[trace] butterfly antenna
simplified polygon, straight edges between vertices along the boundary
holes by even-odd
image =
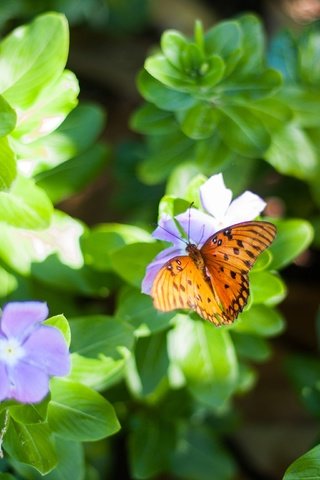
[[[161,225],[157,224],[154,224],[158,227],[162,229],[168,233],[170,235],[185,243],[187,246],[188,242],[181,236],[179,236],[171,232]]]
[[[198,246],[200,245],[204,236],[205,228],[205,224],[203,224],[202,229],[202,231],[201,236],[197,245]]]

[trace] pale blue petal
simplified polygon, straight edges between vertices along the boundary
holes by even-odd
[[[208,237],[214,234],[217,228],[217,220],[211,216],[197,209],[191,208],[176,217],[179,222],[184,230],[190,235],[190,242],[195,244],[200,248],[205,241],[206,241]]]
[[[41,401],[47,394],[49,390],[49,383],[48,376],[45,371],[38,367],[20,361],[14,366],[8,367],[8,371],[10,382],[10,389],[9,398],[12,398],[22,403],[36,403]]]
[[[62,333],[56,328],[48,326],[41,326],[33,332],[23,345],[25,352],[24,362],[42,369],[50,376],[64,376],[68,374],[70,370],[70,355]]]
[[[158,226],[151,235],[157,239],[166,241],[172,243],[176,246],[182,247],[183,242],[181,239],[181,234],[178,229],[173,219],[166,215],[161,217],[159,221]]]
[[[46,302],[28,301],[26,302],[10,302],[4,306],[1,318],[1,331],[9,338],[14,337],[20,340],[27,338],[27,337],[33,329],[37,323],[41,322],[47,318],[48,314],[48,308]]]
[[[228,208],[230,204],[232,197],[232,191],[225,186],[222,174],[218,174],[209,178],[200,188],[200,196],[202,205],[207,212],[208,212],[218,220],[221,221],[225,215]]]
[[[0,401],[2,401],[5,399],[9,398],[10,393],[9,386],[10,388],[6,365],[4,365],[1,361],[0,363]]]

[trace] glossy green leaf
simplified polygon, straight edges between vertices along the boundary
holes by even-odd
[[[171,423],[162,418],[158,418],[158,415],[153,415],[146,412],[143,412],[133,415],[131,423],[132,427],[129,437],[129,456],[130,468],[133,478],[149,478],[168,469],[170,457],[175,441],[175,433]]]
[[[49,134],[56,129],[64,120],[67,115],[77,105],[77,97],[79,93],[79,87],[78,82],[75,76],[72,72],[66,70],[61,75],[54,83],[42,89],[36,99],[27,110],[18,115],[17,125],[12,134],[15,138],[19,139],[24,143],[29,143]]]
[[[286,125],[281,129],[274,132],[272,136],[272,141],[270,147],[264,155],[265,159],[280,173],[294,176],[301,179],[310,179],[315,175],[317,164],[317,160],[316,153],[313,146],[305,132],[295,124],[291,123]]]
[[[86,263],[98,270],[104,271],[112,269],[112,254],[126,245],[133,244],[139,242],[144,242],[154,244],[154,242],[150,234],[141,228],[135,226],[122,224],[111,223],[109,224],[102,224],[95,227],[86,234],[81,240],[82,249]]]
[[[133,326],[135,330],[134,333],[137,337],[150,335],[168,328],[171,324],[171,320],[176,314],[172,312],[166,313],[160,312],[154,308],[152,300],[149,295],[142,294],[140,290],[126,285],[120,292],[117,303],[116,316]]]
[[[232,54],[235,50],[241,47],[242,33],[240,28],[238,22],[232,20],[230,21],[224,21],[220,22],[212,28],[206,32],[205,37],[205,48],[208,53],[217,53],[228,62],[228,60]]]
[[[140,92],[146,100],[154,104],[159,108],[170,112],[182,109],[188,108],[194,104],[195,100],[190,94],[172,89],[164,85],[143,69],[138,76],[138,87]]]
[[[71,330],[72,337],[71,350],[81,355],[93,358],[99,358],[101,354],[116,358],[122,358],[124,349],[130,351],[133,345],[133,329],[129,325],[118,319],[104,315],[89,315],[82,317],[74,318],[69,321]]]
[[[78,221],[59,211],[55,211],[49,228],[42,230],[33,231],[2,224],[1,229],[2,240],[0,243],[0,256],[11,268],[20,273],[25,274],[30,273],[33,262],[41,262],[51,254],[56,253],[64,264],[76,268],[82,267],[83,261],[82,255],[79,244],[79,238],[83,232],[83,227]]]
[[[262,304],[259,305],[253,304],[249,310],[244,310],[235,325],[234,331],[241,333],[247,333],[267,337],[279,334],[283,331],[285,325],[283,317],[279,311]]]
[[[75,157],[70,160],[66,161],[47,171],[40,173],[36,178],[37,185],[45,190],[52,201],[56,203],[65,199],[82,190],[99,175],[107,162],[109,151],[105,144],[95,144],[87,151]]]
[[[56,13],[49,13],[37,17],[33,22],[26,26],[19,27],[6,37],[1,43],[1,57],[0,68],[1,72],[0,91],[7,101],[13,106],[17,106],[23,109],[31,105],[43,87],[49,84],[53,84],[61,74],[66,64],[69,43],[67,22],[64,16]]]
[[[139,338],[136,343],[135,350],[135,366],[138,379],[138,387],[135,388],[137,394],[141,396],[147,396],[153,393],[166,376],[169,365],[169,361],[167,349],[167,341],[166,332],[162,332],[146,337]]]
[[[299,66],[299,71],[302,81],[306,83],[306,85],[315,85],[317,89],[319,85],[320,71],[319,63],[320,57],[320,50],[319,46],[320,36],[318,29],[312,26],[304,30],[299,40],[298,56]]]
[[[45,476],[46,480],[60,480],[73,478],[79,480],[85,480],[85,463],[83,447],[80,443],[71,441],[60,437],[56,439],[56,449],[58,461],[57,467]]]
[[[242,358],[248,360],[256,362],[264,362],[269,359],[271,355],[271,351],[270,347],[267,342],[263,337],[259,337],[254,335],[241,333],[241,334],[234,333],[232,336],[236,353]]]
[[[10,416],[18,423],[27,425],[34,424],[40,424],[45,422],[47,417],[47,410],[49,399],[50,399],[48,395],[44,400],[39,403],[35,404],[14,404],[9,407]]]
[[[51,400],[48,407],[48,420],[51,430],[65,439],[69,439],[75,441],[94,441],[111,435],[117,432],[120,427],[112,405],[98,393],[83,385],[77,383],[54,379],[51,384]]]
[[[113,269],[119,276],[121,278],[131,285],[139,288],[144,277],[147,266],[159,252],[159,245],[156,243],[144,243],[140,242],[127,245],[113,252],[110,256],[111,264]]]
[[[227,330],[223,329],[218,330],[208,323],[201,321],[197,321],[191,320],[187,315],[177,315],[176,320],[176,326],[168,333],[168,346],[169,356],[171,360],[181,371],[185,379],[187,387],[198,400],[214,407],[219,407],[227,401],[233,390],[237,381],[238,370],[237,367],[237,362],[231,339]]]
[[[265,44],[264,35],[261,22],[257,17],[251,14],[244,14],[238,20],[238,24],[241,30],[242,36],[242,57],[239,63],[238,63],[236,71],[239,76],[243,76],[261,71],[264,61],[264,50]],[[254,38],[254,48],[252,48],[252,42]]]
[[[186,111],[181,111],[178,115],[178,120],[180,124],[182,130],[184,134],[193,139],[204,139],[210,137],[214,132],[220,119],[221,115],[220,111],[215,108],[212,104],[206,103],[198,103]]]
[[[17,288],[18,284],[17,278],[2,267],[0,265],[0,296],[1,298],[6,297],[10,294]]]
[[[119,382],[124,376],[127,359],[124,350],[122,350],[123,356],[118,355],[118,357],[108,357],[101,355],[97,358],[92,358],[84,357],[75,353],[72,354],[72,370],[68,377],[69,381],[80,383],[95,390],[102,391]]]
[[[3,137],[11,132],[14,128],[16,124],[17,118],[16,112],[2,96],[0,96],[0,120],[1,118],[0,127],[0,137]]]
[[[219,122],[218,127],[221,136],[226,145],[233,150],[241,155],[252,157],[256,157],[262,155],[270,145],[271,138],[261,121],[246,108],[239,106],[226,106],[224,107],[219,107],[224,115]]]
[[[269,268],[275,269],[277,270],[287,265],[291,262],[311,244],[313,237],[313,230],[311,225],[307,221],[298,219],[290,219],[288,220],[275,221],[277,228],[277,234],[275,239],[270,248],[272,255],[272,261]]]
[[[7,138],[0,138],[0,191],[7,190],[11,185],[16,176],[17,171],[16,164],[15,153],[9,145]]]
[[[320,456],[320,445],[317,445],[306,453],[293,462],[288,468],[285,473],[283,480],[317,480],[320,476],[320,464],[319,460]]]
[[[16,227],[30,229],[45,228],[49,226],[53,209],[51,202],[43,190],[36,186],[32,180],[20,176],[15,179],[11,186],[10,191],[4,192],[0,192],[0,220]]]
[[[47,424],[43,423],[35,425],[26,425],[15,422],[15,420],[11,418],[8,430],[5,436],[4,443],[4,447],[11,457],[18,461],[32,466],[43,475],[51,471],[57,463],[57,457],[50,429]],[[24,448],[20,448],[22,444]]]
[[[180,430],[177,444],[173,452],[171,463],[171,470],[174,474],[187,480],[229,480],[235,476],[235,464],[228,452],[222,446],[210,427],[202,425],[189,423],[188,425],[184,425]]]
[[[285,298],[286,294],[286,287],[284,283],[280,278],[280,277],[272,273],[265,271],[259,272],[252,272],[250,275],[250,290],[253,304],[265,303],[267,305],[272,306],[277,304]]]
[[[131,126],[133,129],[145,134],[165,134],[170,133],[173,129],[177,129],[177,122],[172,113],[161,109],[152,104],[145,104],[136,111],[131,119]]]
[[[173,30],[166,30],[163,34],[161,38],[161,48],[163,53],[170,63],[178,69],[182,67],[181,58],[183,51],[189,44],[188,40],[180,32]]]

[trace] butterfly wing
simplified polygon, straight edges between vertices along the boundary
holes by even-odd
[[[226,322],[226,316],[218,304],[215,299],[210,281],[206,280],[201,272],[197,267],[191,257],[187,256],[177,256],[168,261],[159,271],[154,281],[151,292],[153,299],[155,308],[162,311],[169,311],[177,309],[191,309],[197,312],[203,318],[212,322],[218,326]]]
[[[230,323],[234,320],[243,309],[247,302],[249,294],[249,285],[248,274],[257,258],[272,242],[275,237],[276,231],[276,227],[272,224],[268,222],[258,221],[252,221],[236,224],[219,231],[208,239],[200,250],[218,302],[221,306]]]

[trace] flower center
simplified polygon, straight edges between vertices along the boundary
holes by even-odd
[[[0,361],[2,361],[8,365],[12,366],[16,364],[25,354],[24,348],[20,344],[16,338],[12,338],[10,339],[0,339]]]

